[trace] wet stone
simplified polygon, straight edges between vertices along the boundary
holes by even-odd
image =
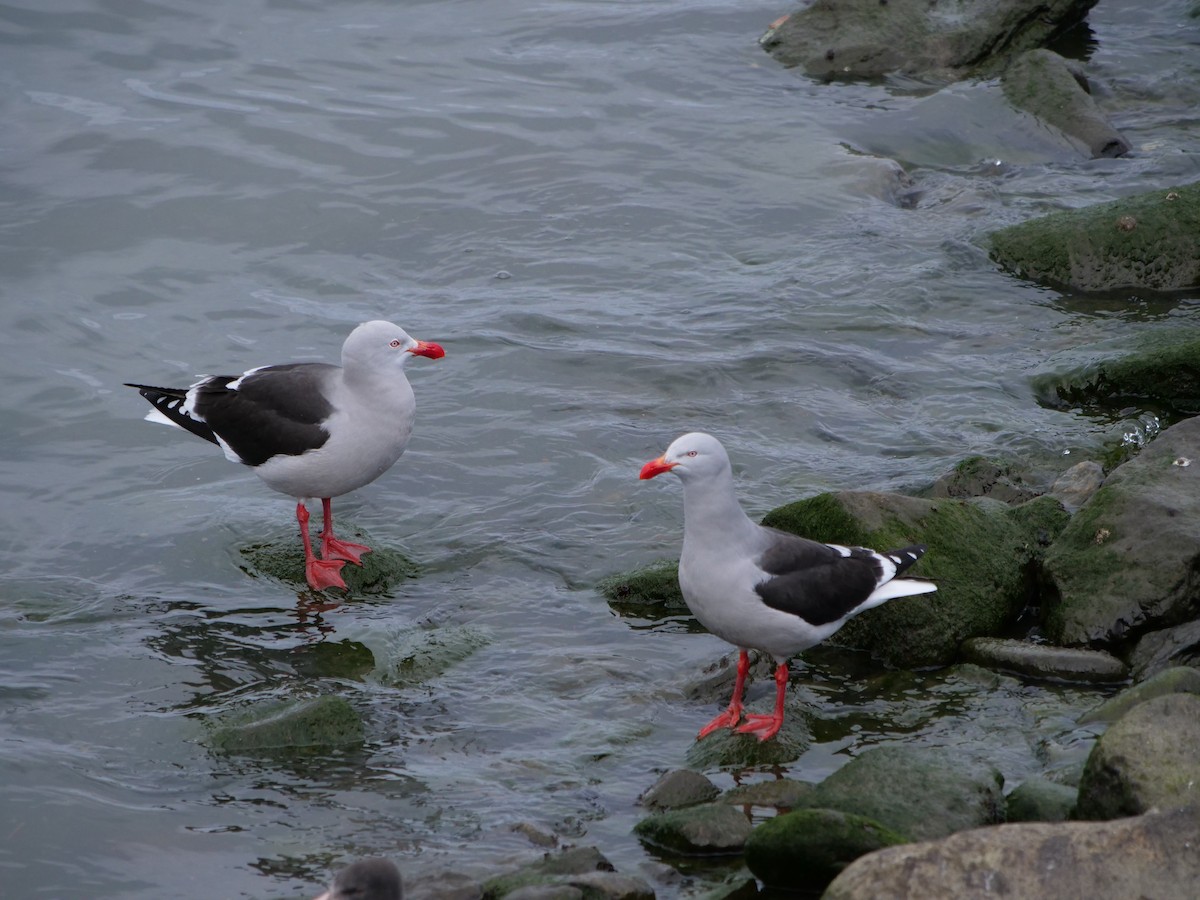
[[[1080,716],[1077,721],[1081,724],[1093,722],[1115,722],[1131,709],[1139,704],[1155,697],[1173,693],[1185,693],[1200,694],[1200,670],[1180,665],[1161,671],[1142,682],[1127,689]]]
[[[713,800],[721,792],[712,782],[700,773],[690,770],[682,769],[667,772],[638,799],[640,803],[650,809],[659,810],[682,808]]]
[[[633,831],[643,842],[673,854],[686,856],[731,855],[740,853],[752,828],[747,817],[737,808],[721,803],[711,803],[652,815],[637,823]]]
[[[1055,822],[1068,820],[1076,804],[1077,790],[1071,787],[1040,778],[1029,778],[1007,796],[1006,817],[1008,822]]]
[[[722,801],[734,805],[782,808],[791,808],[800,804],[814,789],[813,784],[788,778],[781,778],[772,780],[737,786],[725,792],[721,797]]]
[[[869,818],[827,809],[818,808],[793,811],[771,819],[756,828],[747,841],[745,854],[747,867],[769,887],[795,890],[820,890],[852,861],[863,855],[888,846],[904,843],[906,838]]]
[[[973,663],[1016,673],[1028,677],[1099,683],[1106,683],[1125,680],[1129,674],[1124,663],[1112,655],[1102,651],[1068,648],[1008,639],[990,638],[974,638],[963,643],[961,652],[964,659]]]
[[[940,749],[887,746],[868,750],[829,776],[800,801],[804,807],[832,809],[868,818],[912,840],[936,838],[960,830],[1001,821],[1003,817],[1002,775],[993,766]]]
[[[1108,819],[1139,814],[1155,807],[1164,809],[1200,803],[1200,696],[1188,693],[1175,693],[1153,698],[1135,706],[1108,729],[1096,742],[1088,758],[1080,785],[1076,817],[1082,819]]]

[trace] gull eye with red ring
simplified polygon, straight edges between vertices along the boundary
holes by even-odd
[[[390,342],[389,346],[393,348],[397,348],[401,346],[402,342],[398,339],[394,339]]]
[[[693,450],[689,451],[688,451],[686,455],[693,458],[697,456],[699,451]]]

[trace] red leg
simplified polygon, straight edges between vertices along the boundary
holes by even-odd
[[[747,651],[740,649],[733,696],[727,709],[715,718],[698,733],[697,740],[705,737],[712,732],[720,728],[736,726],[741,719],[742,713],[742,700],[745,682],[748,674],[750,665]]]
[[[361,565],[361,558],[363,554],[371,552],[371,548],[360,544],[340,540],[334,537],[331,498],[323,498],[323,529],[320,534],[322,545],[322,556],[326,559],[338,559]]]
[[[333,587],[346,588],[345,583],[338,572],[345,563],[341,560],[315,558],[310,540],[308,527],[310,516],[303,502],[298,502],[296,513],[305,554],[305,569],[307,582],[311,588],[318,591]]]
[[[775,671],[774,679],[776,683],[776,702],[773,714],[757,714],[747,716],[743,725],[737,729],[738,733],[756,734],[761,742],[774,736],[779,730],[782,724],[784,716],[784,704],[788,679],[788,666],[786,661],[778,665]]]

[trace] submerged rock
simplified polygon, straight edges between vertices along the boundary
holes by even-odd
[[[1128,667],[1120,660],[1104,651],[1065,648],[1010,639],[988,638],[975,638],[964,642],[962,649],[963,658],[969,662],[1035,678],[1104,683],[1125,680],[1128,676]]]
[[[346,591],[334,590],[327,595],[332,597],[385,594],[404,581],[416,577],[420,568],[401,552],[380,545],[360,529],[344,522],[339,527],[339,537],[372,546],[372,552],[363,556],[361,566],[348,563],[340,570],[347,587]],[[238,567],[253,577],[268,577],[306,592],[310,590],[305,577],[303,550],[298,535],[286,540],[249,545],[238,549],[242,560]]]
[[[1079,510],[1095,493],[1103,484],[1105,476],[1103,466],[1094,460],[1085,460],[1071,467],[1056,479],[1048,493],[1060,502],[1066,511],[1073,513]]]
[[[939,749],[887,746],[868,750],[829,776],[799,801],[801,807],[831,809],[872,819],[909,840],[923,840],[1003,820],[1003,776],[994,767]]]
[[[412,630],[402,633],[386,649],[386,658],[376,661],[382,670],[381,681],[394,686],[412,686],[426,682],[467,659],[489,642],[489,635],[480,628],[464,625]]]
[[[1172,188],[1165,188],[1080,209],[1060,211],[991,233],[990,240],[992,259],[1019,276],[1063,289],[1096,292],[1138,289],[1161,291],[1193,290],[1200,286],[1200,183]]]
[[[1023,483],[1020,476],[1009,462],[980,456],[972,456],[958,463],[953,470],[937,480],[932,487],[929,495],[934,499],[966,499],[978,497],[987,497],[1010,504],[1027,502],[1038,496],[1038,492]]]
[[[1159,344],[1093,363],[1081,370],[1038,376],[1033,383],[1039,402],[1046,407],[1065,410],[1080,407],[1091,412],[1115,414],[1128,407],[1152,407],[1162,410],[1175,420],[1200,414],[1200,339],[1163,341],[1159,340]]]
[[[1082,20],[1096,0],[944,0],[935,4],[922,0],[819,0],[773,24],[759,44],[783,65],[801,67],[807,74],[822,78],[875,78],[894,73],[956,78],[997,68],[1013,53],[1040,46]]]
[[[1043,611],[1046,634],[1057,643],[1102,645],[1124,640],[1151,629],[1177,624],[1195,615],[1200,608],[1200,586],[1193,574],[1200,565],[1200,465],[1181,465],[1181,459],[1200,459],[1200,417],[1167,428],[1133,459],[1117,468],[1050,546],[1044,561]]]
[[[1005,70],[1000,80],[1005,94],[1015,107],[1023,109],[1082,143],[1092,158],[1124,156],[1131,149],[1130,144],[1110,123],[1092,98],[1084,75],[1078,65],[1047,49],[1038,48],[1019,54]]]
[[[1200,694],[1200,670],[1188,667],[1174,667],[1159,672],[1144,681],[1125,690],[1096,707],[1080,716],[1077,721],[1081,724],[1096,722],[1115,722],[1136,705],[1158,696],[1174,693],[1185,693]]]
[[[1137,705],[1110,727],[1096,742],[1089,757],[1080,783],[1076,817],[1082,819],[1109,819],[1143,813],[1155,807],[1168,808],[1190,805],[1200,807],[1200,696],[1189,693],[1177,693],[1154,698]]]
[[[362,722],[358,712],[343,698],[327,695],[315,699],[264,703],[248,707],[220,723],[208,736],[208,743],[215,750],[227,753],[247,753],[318,747],[327,747],[361,743],[364,738]]]
[[[603,579],[597,587],[608,600],[610,607],[620,615],[649,619],[660,619],[689,611],[679,586],[677,562],[661,562],[632,572]]]
[[[906,842],[906,838],[868,818],[835,810],[818,808],[797,810],[774,817],[755,828],[746,842],[745,855],[747,867],[769,887],[809,891],[822,889],[854,859],[881,848]]]
[[[732,855],[740,853],[752,829],[748,817],[738,809],[725,803],[709,803],[652,815],[640,821],[634,826],[634,833],[644,842],[676,855],[692,856]]]
[[[1106,822],[1021,823],[960,832],[941,840],[887,848],[856,860],[831,883],[821,900],[947,900],[985,896],[1024,898],[1087,898],[1091,900],[1127,900],[1134,897],[1190,898],[1200,880],[1200,809],[1195,807]]]

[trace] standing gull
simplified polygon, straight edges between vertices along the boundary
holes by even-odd
[[[341,540],[334,536],[331,500],[370,483],[390,468],[403,453],[412,432],[416,398],[402,369],[414,355],[437,359],[446,355],[439,344],[416,340],[392,323],[375,320],[358,325],[342,344],[342,366],[320,363],[296,363],[256,367],[239,376],[209,376],[184,389],[131,384],[155,407],[144,417],[150,421],[177,426],[220,446],[229,460],[250,466],[270,488],[298,499],[296,513],[304,548],[306,579],[314,590],[346,586],[339,572],[346,562],[359,563],[370,547]],[[321,538],[322,558],[316,558],[309,539],[307,498],[322,499],[324,523]]]
[[[639,477],[646,480],[668,471],[680,477],[684,490],[684,537],[678,577],[683,595],[693,614],[711,633],[740,648],[736,681],[730,706],[699,732],[698,739],[723,726],[767,740],[782,726],[789,657],[830,637],[851,617],[894,598],[937,590],[931,582],[899,577],[926,552],[922,544],[881,553],[865,548],[823,544],[754,523],[743,511],[735,494],[731,464],[721,442],[706,433],[688,433],[673,441],[662,456],[643,465]],[[775,661],[776,700],[773,715],[743,715],[742,697],[749,666],[748,648],[767,652]]]

